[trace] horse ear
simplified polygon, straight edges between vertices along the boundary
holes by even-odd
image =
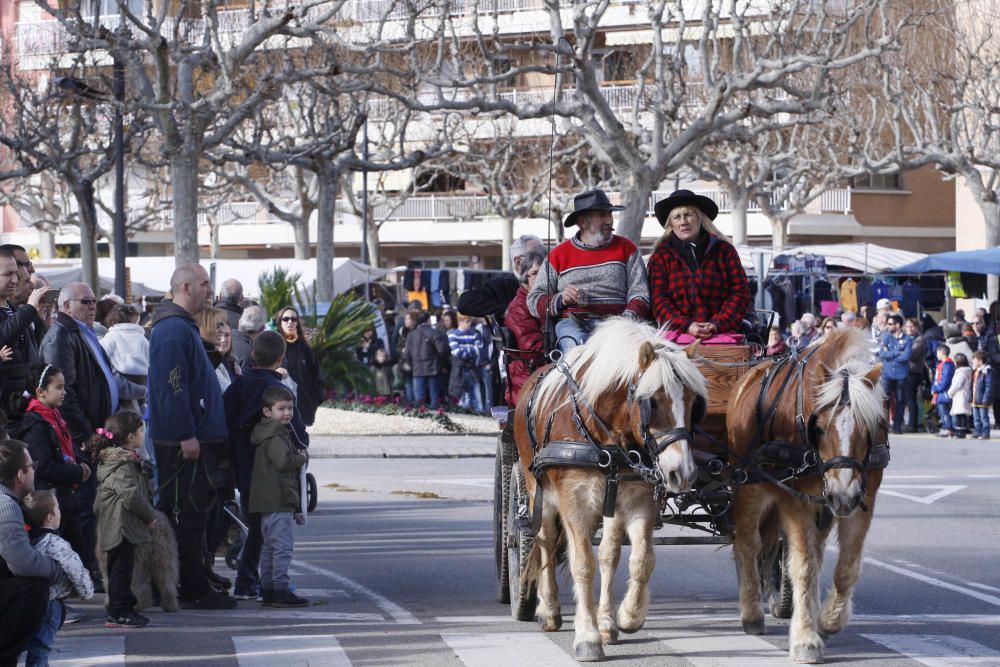
[[[639,359],[640,371],[644,371],[652,365],[656,358],[656,352],[652,344],[648,341],[644,341],[641,346],[639,352]]]
[[[883,364],[879,362],[865,375],[865,379],[870,385],[874,387],[878,384],[882,370]]]
[[[683,349],[689,359],[695,359],[698,355],[698,349],[700,345],[700,340],[696,340],[690,344]]]

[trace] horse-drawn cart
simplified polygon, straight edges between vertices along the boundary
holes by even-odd
[[[848,620],[850,598],[859,573],[858,563],[882,471],[888,461],[883,397],[865,338],[855,332],[837,333],[824,343],[784,357],[757,361],[751,346],[668,347],[632,323],[610,323],[569,358],[539,370],[525,385],[517,409],[498,416],[502,425],[495,464],[494,533],[497,597],[519,621],[536,619],[547,632],[561,627],[553,568],[568,554],[577,587],[594,574],[592,544],[600,544],[600,608],[590,598],[577,601],[574,650],[578,661],[603,659],[602,644],[616,643],[619,631],[633,632],[643,625],[649,601],[645,588],[653,568],[641,561],[653,545],[734,544],[740,583],[741,620],[746,633],[763,633],[765,621],[756,615],[761,595],[769,595],[771,614],[781,619],[796,616],[789,653],[798,662],[822,661],[823,634],[837,633]],[[818,568],[805,565],[838,524],[842,548],[834,587],[820,615],[806,600],[818,593]],[[615,620],[611,611],[611,581],[622,542],[633,544],[631,559],[644,575],[632,578]],[[646,527],[636,530],[634,510]],[[630,523],[614,517],[627,513]],[[845,529],[852,538],[844,545]]]

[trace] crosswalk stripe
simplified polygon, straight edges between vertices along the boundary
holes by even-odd
[[[665,644],[673,655],[681,656],[696,667],[773,667],[777,665],[787,664],[787,652],[778,649],[764,639],[742,633],[731,633],[715,631],[705,632],[686,630],[654,631],[652,634]]]
[[[310,620],[341,624],[356,624],[387,623],[385,617],[380,614],[324,611],[311,611],[302,609],[286,608],[288,609],[262,608],[256,609],[248,608],[230,611],[222,615],[217,612],[187,612],[183,618],[193,616],[200,616],[209,617],[220,622],[227,618],[272,619],[287,620]],[[172,625],[181,626],[186,625],[183,621]]]
[[[866,638],[920,663],[929,667],[994,666],[1000,664],[1000,653],[974,641],[959,637],[946,635],[861,634]]]
[[[279,664],[283,667],[351,667],[351,662],[337,640],[333,635],[304,635],[296,636],[283,635],[279,636],[232,636],[238,664],[242,667],[272,667]]]
[[[57,637],[56,644],[50,655],[49,664],[70,667],[124,667],[126,663],[125,658],[125,637],[121,635],[105,635],[88,637],[82,636],[66,637],[68,636]]]
[[[381,595],[354,581],[325,568],[316,566],[304,561],[296,560],[295,565],[299,568],[304,569],[311,573],[326,576],[343,588],[354,593],[365,597],[400,624],[417,624],[421,623],[412,613]]]
[[[576,667],[578,663],[545,635],[536,631],[529,633],[440,634],[441,638],[454,650],[458,657],[465,665],[477,667],[508,667],[513,664],[523,667]]]

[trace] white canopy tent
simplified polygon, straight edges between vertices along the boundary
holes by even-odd
[[[773,250],[769,247],[737,246],[744,268],[749,271],[754,270],[753,251],[770,253],[771,261],[777,255],[821,255],[825,257],[827,266],[837,266],[865,273],[877,274],[890,272],[897,268],[924,258],[926,254],[909,251],[893,249],[869,243],[844,243],[840,244],[808,245],[785,248],[780,250]]]
[[[239,280],[243,286],[245,295],[251,297],[259,296],[258,278],[263,273],[273,271],[275,267],[281,267],[292,273],[300,273],[299,285],[301,290],[310,292],[316,277],[316,259],[300,260],[278,258],[274,259],[204,259],[199,262],[211,275],[214,268],[216,290],[226,278]],[[162,296],[170,288],[169,280],[175,266],[174,257],[128,257],[126,263],[130,270],[134,295]],[[372,267],[347,258],[336,258],[334,262],[334,293],[339,294],[359,285],[382,278],[395,270]],[[47,266],[44,262],[37,262],[38,271],[53,283],[53,287],[60,287],[66,283],[80,280],[82,271],[78,261]],[[102,287],[113,291],[113,284],[114,267],[112,259],[100,259],[98,269]],[[53,277],[60,281],[57,285]]]

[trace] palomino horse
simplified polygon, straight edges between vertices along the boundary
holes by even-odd
[[[574,653],[580,662],[604,659],[602,643],[615,643],[619,631],[633,633],[644,625],[649,604],[648,584],[655,562],[651,536],[657,517],[657,500],[666,493],[687,490],[696,470],[690,447],[690,429],[698,401],[705,402],[706,383],[684,349],[662,339],[653,327],[624,318],[612,318],[598,325],[587,344],[572,349],[561,362],[535,373],[522,388],[515,415],[514,432],[529,498],[533,498],[534,526],[538,531],[524,569],[524,580],[537,582],[538,598],[535,616],[544,631],[557,631],[562,625],[555,574],[559,548],[567,547],[576,603]],[[625,533],[631,541],[628,590],[617,612],[617,621],[612,617],[613,581]],[[599,550],[601,581],[600,608],[595,610],[594,591],[595,562],[591,541],[603,518],[603,535]]]
[[[885,395],[879,383],[881,364],[872,366],[871,340],[864,331],[838,330],[794,356],[765,362],[748,373],[734,391],[727,418],[731,458],[740,482],[734,500],[734,550],[740,586],[740,613],[745,633],[764,634],[759,557],[775,551],[780,526],[785,536],[793,605],[790,627],[790,658],[797,662],[822,663],[823,636],[840,631],[848,622],[852,593],[860,575],[861,553],[874,508],[875,496],[888,460]],[[820,612],[819,578],[825,541],[835,520],[838,527],[839,552],[832,590]]]

